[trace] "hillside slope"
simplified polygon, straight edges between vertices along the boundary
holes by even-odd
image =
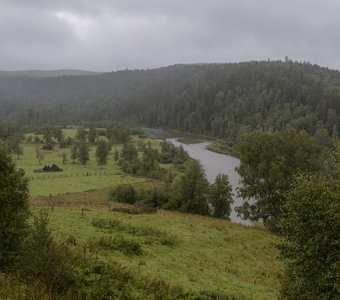
[[[211,218],[164,211],[160,211],[156,214],[127,215],[122,213],[91,209],[80,215],[80,209],[55,208],[50,219],[50,225],[56,237],[62,241],[75,239],[76,243],[72,250],[83,253],[83,249],[88,249],[88,255],[95,254],[99,259],[108,262],[118,262],[134,273],[137,279],[144,276],[163,280],[172,286],[179,286],[188,291],[197,292],[207,290],[234,296],[238,299],[276,299],[282,270],[281,262],[276,260],[278,253],[275,245],[280,239],[264,230],[246,227]],[[127,253],[122,249],[110,249],[109,241],[117,238],[140,244],[142,254]]]
[[[288,126],[306,130],[312,135],[320,128],[326,128],[329,135],[337,136],[340,129],[340,72],[305,63],[295,63],[289,60],[285,62],[278,61],[270,62],[250,62],[234,64],[215,64],[177,65],[151,70],[141,70],[123,71],[87,76],[66,76],[50,78],[0,78],[0,100],[1,106],[0,115],[14,117],[24,123],[35,122],[58,121],[62,122],[83,120],[88,121],[118,121],[127,120],[150,127],[163,127],[198,133],[210,134],[219,137],[227,137],[233,142],[240,134],[255,130],[280,130]]]

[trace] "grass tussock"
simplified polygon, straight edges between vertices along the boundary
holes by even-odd
[[[169,246],[173,246],[178,245],[179,241],[176,235],[144,225],[138,225],[138,226],[127,223],[117,219],[108,219],[98,218],[92,220],[92,225],[99,228],[106,230],[113,230],[118,232],[130,234],[134,236],[143,237],[147,238],[147,242],[155,242],[164,245]]]
[[[110,237],[112,236],[105,236],[103,237],[93,237],[88,241],[88,245],[90,249],[94,250],[119,251],[128,256],[130,256],[134,255],[139,256],[143,254],[143,252],[142,247],[138,241],[127,239],[122,236]]]

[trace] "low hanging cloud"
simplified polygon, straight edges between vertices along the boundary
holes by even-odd
[[[340,30],[338,13],[340,9],[340,2],[335,0],[218,0],[88,0],[61,0],[55,1],[33,0],[9,0],[0,2],[0,69],[56,69],[67,68],[106,71],[124,69],[151,68],[178,63],[234,62],[252,60],[282,59],[286,56],[299,61],[308,61],[332,68],[340,69],[338,54],[340,50]]]

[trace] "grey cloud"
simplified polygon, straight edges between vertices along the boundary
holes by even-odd
[[[340,10],[340,3],[335,0],[294,0],[121,0],[66,0],[54,1],[32,0],[1,1],[0,8],[0,36],[2,43],[0,50],[0,69],[43,68],[47,69],[64,68],[76,68],[108,71],[129,68],[151,68],[175,63],[220,62],[260,59],[283,59],[286,55],[296,60],[309,61],[334,68],[340,69],[340,62],[337,58],[340,48],[340,30],[338,14]]]

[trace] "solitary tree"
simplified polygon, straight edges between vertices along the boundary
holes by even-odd
[[[78,152],[78,158],[82,165],[85,166],[86,162],[89,161],[89,148],[87,143],[85,142],[87,141],[82,141],[81,143],[80,141]]]
[[[71,151],[71,158],[73,162],[74,164],[75,162],[75,161],[78,157],[78,147],[75,143],[73,146],[72,144]]]
[[[231,204],[233,203],[233,199],[232,186],[230,185],[228,176],[224,174],[219,174],[215,179],[214,183],[210,187],[210,201],[212,205],[214,210],[213,215],[218,218],[225,218],[229,219],[231,211]]]
[[[21,173],[16,170],[14,164],[9,156],[4,152],[0,150],[0,269],[11,264],[16,257],[27,228],[26,221],[29,215],[28,200],[28,186],[27,179],[22,176]]]
[[[195,160],[187,162],[185,173],[181,175],[174,179],[171,188],[172,195],[170,200],[168,204],[168,208],[173,209],[177,209],[181,211],[186,212],[197,214],[206,215],[209,213],[208,202],[208,193],[209,185],[204,172],[203,168],[199,162]]]
[[[105,165],[107,164],[107,160],[109,151],[109,146],[107,142],[103,140],[99,140],[97,144],[96,153],[97,164],[101,166],[101,169],[103,165]]]
[[[132,144],[125,143],[127,144],[123,144],[122,150],[120,154],[120,161],[131,162],[136,161],[134,160],[138,159],[138,152],[136,147]]]

